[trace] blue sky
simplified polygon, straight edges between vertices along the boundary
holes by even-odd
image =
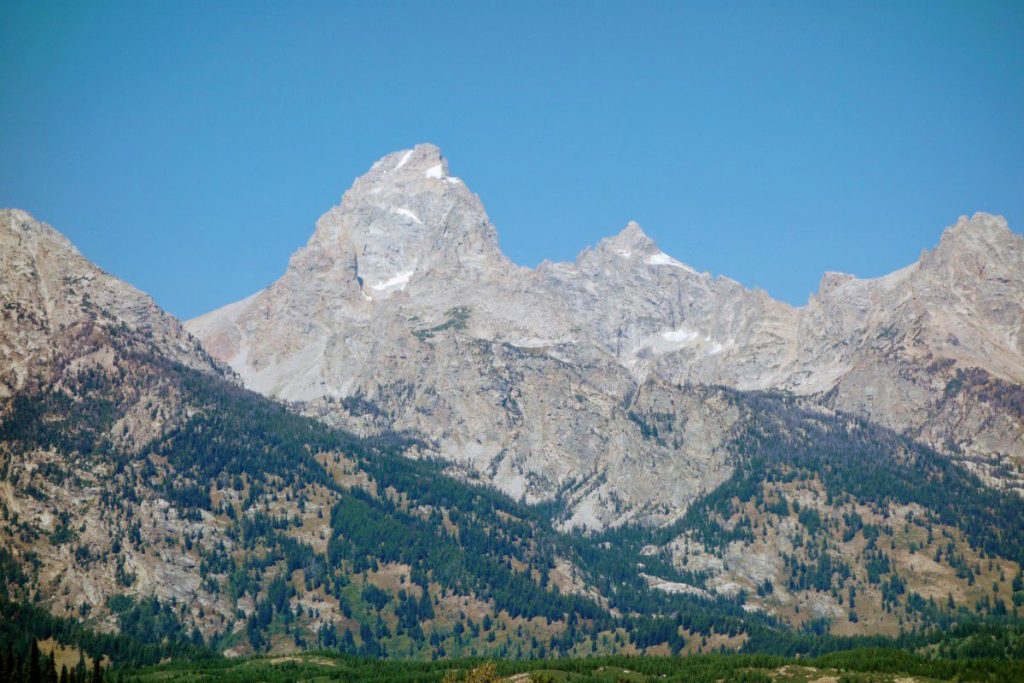
[[[804,303],[826,269],[877,276],[915,260],[959,215],[980,210],[1003,214],[1018,233],[1024,224],[1024,2],[789,2],[323,3],[301,2],[0,3],[0,205],[24,208],[58,228],[105,269],[150,293],[167,309],[185,319],[242,297],[276,279],[322,213],[381,155],[428,140],[441,146],[453,169],[483,199],[507,254],[521,264],[567,259],[635,218],[666,252],[700,269],[727,275],[794,303]]]

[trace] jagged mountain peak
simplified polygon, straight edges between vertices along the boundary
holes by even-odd
[[[393,175],[411,175],[420,174],[430,177],[447,177],[448,167],[448,162],[439,147],[431,143],[420,143],[411,148],[396,151],[384,156],[371,166],[370,174]]]
[[[441,195],[453,193],[468,192],[459,178],[450,174],[448,161],[438,146],[428,143],[421,143],[409,149],[399,150],[386,155],[373,163],[368,171],[357,179],[343,197],[342,202],[359,200],[365,201],[373,200],[385,205],[396,196],[406,196],[426,193]]]
[[[647,273],[654,274],[663,268],[670,269],[663,272],[686,273],[686,277],[701,275],[695,269],[663,252],[636,221],[631,221],[617,234],[603,239],[593,248],[584,249],[577,259],[577,264],[585,267],[589,264],[623,264],[630,273]],[[616,265],[615,270],[621,269]],[[700,277],[706,278],[706,274]]]
[[[984,213],[975,213],[972,217],[961,216],[957,222],[945,230],[937,247],[926,254],[923,260],[935,265],[957,268],[967,265],[979,275],[985,277],[993,273],[991,266],[1000,269],[1007,267],[1014,269],[1024,266],[1024,237],[1011,231],[1005,217]]]
[[[262,293],[188,324],[216,357],[231,364],[249,388],[286,400],[306,401],[317,414],[366,433],[392,428],[420,434],[433,452],[469,466],[509,493],[543,499],[573,475],[644,449],[672,449],[634,434],[631,417],[612,408],[593,411],[584,405],[618,406],[643,381],[723,385],[743,390],[780,390],[817,397],[900,430],[932,429],[929,443],[945,443],[933,393],[959,367],[982,367],[998,377],[1016,379],[1024,345],[1019,282],[1024,266],[1015,265],[1012,248],[993,269],[983,249],[935,248],[930,262],[950,261],[952,268],[935,269],[925,260],[874,280],[829,272],[807,306],[796,308],[726,278],[700,273],[662,251],[635,221],[581,253],[573,263],[543,263],[535,270],[514,267],[499,251],[495,232],[478,198],[450,174],[439,148],[421,145],[382,157],[320,221],[311,242],[293,258],[288,274]],[[981,213],[950,230],[943,243],[978,234],[973,243],[1004,242],[1005,221]],[[977,441],[979,453],[1019,452],[1011,442],[994,428]],[[368,414],[317,402],[355,399],[377,406]],[[636,473],[622,470],[610,478],[625,486]],[[611,430],[618,434],[615,445],[591,437]],[[602,526],[610,520],[596,517],[584,525]],[[944,375],[934,380],[936,358]]]
[[[818,291],[818,297],[823,298],[827,297],[847,283],[857,279],[854,275],[847,273],[835,271],[826,271],[821,278]]]
[[[970,238],[1007,236],[1012,234],[1007,221],[1005,217],[984,212],[976,212],[971,216],[961,215],[955,224],[946,228],[942,237],[959,238],[966,237]]]
[[[160,309],[150,297],[129,284],[107,273],[87,259],[62,233],[21,209],[2,209],[0,216],[0,300],[5,304],[0,316],[0,399],[23,387],[30,380],[45,380],[43,373],[51,371],[57,359],[80,359],[90,354],[102,364],[109,363],[110,354],[129,346],[160,355],[195,369],[218,374],[222,372],[176,319]]]
[[[955,224],[946,228],[938,245],[933,249],[923,253],[921,261],[923,267],[928,270],[939,270],[946,273],[947,283],[974,286],[979,278],[983,280],[995,277],[1019,280],[1019,271],[1024,265],[1024,237],[1011,231],[1005,217],[979,212],[970,217],[961,216]],[[964,273],[971,273],[970,278]]]
[[[1024,264],[1024,238],[1011,231],[1005,217],[978,212],[971,216],[961,215],[955,223],[944,230],[938,245],[923,251],[920,259],[904,267],[879,277],[861,278],[849,273],[827,271],[823,274],[816,297],[819,300],[848,297],[853,291],[862,291],[866,288],[886,292],[909,281],[919,272],[932,273],[940,287],[975,288],[985,278],[1016,279],[1007,269],[1018,271]]]
[[[38,220],[30,212],[16,208],[2,208],[0,212],[0,230],[9,235],[18,237],[19,242],[23,240],[42,241],[76,256],[81,256],[75,246],[61,233],[48,224]]]
[[[490,264],[504,267],[507,263],[498,246],[496,233],[478,197],[471,192],[460,179],[449,174],[448,164],[438,147],[421,143],[413,148],[392,153],[378,160],[344,195],[341,202],[321,217],[307,246],[293,257],[289,270],[298,272],[304,277],[317,273],[330,275],[332,280],[347,282],[353,295],[372,300],[386,298],[403,291],[415,277],[431,270],[480,269]]]
[[[636,221],[629,221],[625,227],[616,235],[601,240],[598,245],[598,249],[609,250],[625,257],[629,257],[635,254],[643,254],[649,251],[656,251],[657,247],[655,243],[644,231]]]

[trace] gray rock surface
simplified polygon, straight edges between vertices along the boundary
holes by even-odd
[[[264,291],[186,323],[212,356],[230,365],[251,389],[295,403],[310,414],[364,434],[393,428],[422,435],[428,449],[515,496],[537,501],[562,493],[570,503],[565,525],[599,528],[632,519],[663,521],[677,516],[693,498],[730,474],[722,444],[736,418],[728,408],[680,388],[685,385],[724,385],[744,390],[786,390],[877,421],[969,461],[996,485],[1013,485],[1024,455],[1024,403],[1012,398],[1024,383],[1024,241],[998,216],[962,217],[920,261],[882,278],[864,280],[828,272],[806,306],[794,307],[724,277],[700,273],[662,252],[635,222],[567,263],[543,263],[534,270],[516,266],[503,255],[481,202],[450,170],[436,146],[420,145],[380,159],[318,222],[309,243],[294,255],[285,274]]]
[[[23,211],[15,209],[0,209],[0,299],[3,307],[0,313],[0,399],[8,397],[26,384],[37,370],[52,368],[59,353],[74,356],[90,345],[75,343],[75,332],[88,328],[106,330],[122,327],[146,337],[153,348],[165,357],[196,369],[212,372],[220,371],[194,337],[186,332],[178,320],[161,310],[149,296],[103,271],[83,256],[62,234]]]

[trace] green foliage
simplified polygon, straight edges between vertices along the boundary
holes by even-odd
[[[5,600],[11,597],[8,593],[8,586],[18,589],[23,588],[27,584],[28,578],[22,569],[21,565],[16,561],[9,549],[5,548],[0,548],[0,599]]]
[[[792,399],[775,395],[742,395],[742,402],[750,414],[746,429],[736,439],[735,450],[744,457],[729,487],[741,501],[750,499],[759,482],[774,476],[785,466],[811,473],[820,478],[830,496],[849,495],[858,500],[883,504],[918,504],[932,512],[938,522],[960,529],[974,546],[989,554],[1024,563],[1024,501],[1017,495],[987,487],[975,476],[938,453],[905,437],[863,420],[844,415],[829,417],[803,409]]]
[[[724,393],[745,416],[732,444],[734,475],[694,503],[680,520],[661,529],[630,525],[598,534],[562,533],[556,529],[558,502],[530,507],[496,491],[447,476],[444,463],[402,458],[405,441],[397,435],[361,441],[217,378],[140,354],[138,377],[179,391],[191,415],[141,450],[167,460],[166,477],[148,460],[115,450],[105,435],[127,401],[117,376],[84,371],[75,377],[83,401],[50,389],[14,400],[0,427],[0,438],[19,448],[48,447],[83,458],[107,459],[122,473],[130,463],[187,517],[203,509],[224,515],[239,552],[234,556],[222,547],[202,548],[199,572],[206,583],[235,601],[250,595],[255,609],[243,616],[245,637],[260,652],[281,632],[350,653],[357,649],[353,633],[326,623],[317,634],[301,634],[291,605],[299,569],[308,587],[322,587],[360,620],[359,651],[372,656],[394,655],[396,643],[443,658],[449,648],[489,642],[464,616],[444,634],[426,623],[436,616],[431,594],[471,595],[514,617],[543,618],[556,625],[542,642],[530,643],[534,635],[515,635],[524,657],[568,653],[620,628],[637,649],[665,644],[676,653],[686,645],[681,634],[747,636],[747,651],[810,655],[857,646],[886,644],[885,639],[841,639],[830,636],[825,622],[797,633],[768,615],[745,612],[741,598],[669,594],[649,589],[636,564],[642,555],[646,573],[703,588],[705,575],[678,569],[666,553],[641,554],[645,546],[661,547],[684,532],[713,551],[755,537],[744,506],[763,497],[765,484],[796,476],[817,478],[830,496],[846,496],[880,505],[918,503],[937,521],[958,528],[984,553],[1024,561],[1024,505],[1018,497],[994,491],[944,457],[905,438],[862,421],[807,411],[785,395]],[[169,607],[153,599],[118,598],[110,600],[125,641],[109,641],[129,654],[125,661],[145,662],[168,652],[203,653]],[[334,495],[327,551],[322,553],[288,535],[292,520],[266,512],[260,505],[269,496],[297,494],[315,485]],[[880,531],[851,515],[841,525],[844,534],[864,533],[868,574],[888,602],[903,600],[938,627],[956,625],[907,593],[885,553],[874,542]],[[837,590],[851,571],[837,556],[822,550],[807,560],[787,557],[791,590]],[[353,582],[386,562],[409,565],[413,584],[403,596]],[[558,592],[548,578],[557,560],[568,560],[608,602]],[[372,483],[367,490],[339,486],[316,456],[343,452]],[[778,498],[764,503],[778,514],[795,513],[809,537],[824,531],[828,522],[815,510]],[[24,584],[27,577],[8,552],[0,550],[4,587]],[[466,326],[470,311],[454,309],[432,333]],[[229,489],[245,501],[212,511],[215,489]],[[54,530],[51,542],[71,543],[75,535],[64,520]],[[113,508],[135,495],[127,485],[121,495],[105,491],[104,503]],[[380,627],[380,613],[395,615],[401,635]],[[961,645],[966,652],[989,652],[988,642],[978,638]],[[123,540],[138,545],[143,541],[136,522]],[[80,563],[95,561],[90,548],[78,546]],[[656,425],[644,422],[651,438],[658,438]]]
[[[121,628],[118,634],[99,633],[85,627],[77,620],[53,616],[40,607],[29,603],[0,599],[0,651],[9,647],[13,652],[29,652],[32,642],[53,638],[60,643],[77,647],[93,657],[107,656],[120,664],[137,666],[153,664],[168,657],[179,658],[197,662],[214,656],[207,648],[195,644],[185,636],[184,630],[167,608],[152,598],[136,604],[130,599],[115,599],[114,603],[121,609],[118,618]]]
[[[612,683],[619,681],[693,683],[761,683],[775,679],[771,674],[781,667],[792,667],[811,680],[828,675],[855,681],[866,681],[881,675],[885,680],[916,675],[930,680],[1003,681],[1024,680],[1024,662],[1007,659],[955,659],[929,657],[898,650],[877,648],[856,650],[813,658],[796,659],[765,655],[710,654],[681,657],[606,656],[594,658],[487,662],[479,660],[427,661],[377,661],[346,655],[319,653],[284,663],[262,658],[237,661],[178,662],[155,667],[123,672],[123,680],[147,683],[217,679],[221,683],[278,682],[315,679],[391,683],[499,680],[519,674],[527,674],[527,680],[546,683],[550,681],[590,681]]]

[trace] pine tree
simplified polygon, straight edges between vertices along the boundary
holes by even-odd
[[[55,647],[47,658],[45,673],[45,679],[46,683],[58,683],[58,680],[55,663]]]
[[[35,638],[32,638],[30,652],[27,683],[42,683],[42,671],[40,663],[40,652]]]
[[[17,678],[17,667],[14,656],[12,644],[8,643],[5,656],[4,657],[4,667],[10,680],[13,681]]]

